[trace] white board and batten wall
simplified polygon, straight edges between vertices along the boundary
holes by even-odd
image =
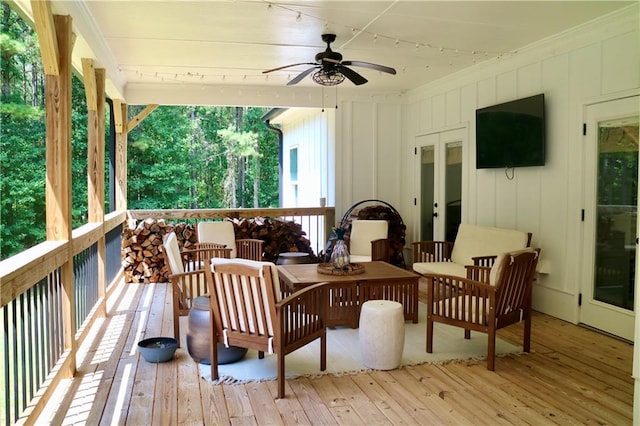
[[[523,230],[533,233],[532,245],[541,247],[544,274],[540,274],[534,290],[534,309],[573,322],[578,322],[578,297],[581,273],[582,222],[583,196],[583,111],[587,104],[636,92],[640,89],[640,41],[637,5],[529,46],[515,54],[486,62],[404,94],[355,97],[351,91],[341,96],[335,114],[335,134],[326,136],[324,126],[331,126],[331,115],[319,110],[309,110],[306,121],[297,120],[297,126],[320,129],[320,136],[304,135],[304,140],[329,140],[329,148],[312,161],[335,166],[335,178],[323,176],[317,164],[308,164],[309,171],[318,170],[321,181],[310,195],[313,206],[320,192],[326,191],[328,204],[335,205],[337,218],[354,203],[369,198],[385,200],[398,209],[407,227],[407,248],[418,236],[419,207],[413,204],[420,191],[414,151],[417,139],[422,135],[454,129],[466,129],[466,139],[463,145],[463,222]],[[475,109],[528,96],[545,93],[547,131],[546,166],[517,168],[512,180],[507,178],[503,169],[475,169]],[[286,145],[294,129],[295,120],[283,119]],[[307,130],[297,129],[294,133],[302,136]],[[316,121],[326,123],[316,127]]]
[[[533,233],[532,245],[542,248],[542,270],[534,290],[534,309],[577,323],[581,267],[582,227],[581,212],[583,208],[583,155],[582,117],[584,105],[597,99],[627,94],[640,89],[640,43],[637,6],[634,13],[626,12],[590,23],[580,28],[536,44],[514,55],[476,66],[475,72],[464,72],[410,93],[403,112],[409,116],[403,140],[406,147],[412,147],[418,135],[459,126],[466,126],[468,139],[463,149],[463,222],[522,230]],[[517,168],[511,181],[502,169],[475,169],[475,109],[532,95],[544,92],[546,111],[546,166]],[[414,159],[406,156],[402,166],[409,169]],[[414,177],[412,193],[417,194],[419,180]],[[411,223],[415,223],[417,209],[413,207]]]

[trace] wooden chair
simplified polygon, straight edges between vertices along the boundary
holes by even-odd
[[[238,258],[249,259],[259,261],[263,260],[263,241],[258,239],[236,239],[234,227],[233,223],[229,221],[218,221],[216,222],[210,221],[208,222],[201,222],[197,225],[198,243],[196,247],[200,248],[201,244],[210,243],[217,244],[231,248],[231,258]]]
[[[493,267],[468,267],[469,276],[481,277],[485,282],[449,275],[426,275],[427,283],[427,310],[426,351],[432,354],[434,321],[464,328],[465,338],[469,339],[471,330],[488,333],[487,370],[495,371],[495,342],[497,330],[520,321],[524,320],[523,352],[530,352],[532,283],[540,251],[532,248],[525,250],[499,255]]]
[[[351,262],[358,263],[358,262],[381,261],[389,262],[391,253],[388,237],[388,222],[385,220],[361,220],[357,219],[352,221],[351,226],[351,231],[349,237],[349,250]]]
[[[327,305],[326,287],[322,284],[316,284],[300,290],[281,300],[277,268],[273,263],[239,259],[212,259],[212,267],[206,269],[205,273],[211,292],[212,343],[211,348],[211,378],[218,380],[217,341],[227,346],[238,346],[259,351],[259,358],[263,358],[265,352],[277,354],[278,399],[284,397],[285,356],[320,337],[320,370],[326,370],[326,326],[325,321]]]
[[[218,246],[189,250],[180,251],[177,238],[174,232],[164,235],[164,245],[163,254],[170,273],[169,278],[172,285],[172,299],[174,336],[180,343],[179,317],[187,315],[192,306],[192,302],[196,297],[209,293],[203,270],[205,264],[210,263],[210,259],[217,257],[230,258],[231,249]]]
[[[425,276],[434,274],[447,275],[454,275],[460,277],[466,277],[465,265],[491,267],[500,253],[516,251],[530,246],[532,234],[510,229],[506,229],[461,223],[454,242],[444,241],[421,241],[413,242],[413,271]]]

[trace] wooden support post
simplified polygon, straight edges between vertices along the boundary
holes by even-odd
[[[116,129],[121,128],[120,132],[116,131],[116,206],[117,211],[127,211],[127,146],[128,124],[126,120],[127,116],[127,104],[118,102],[114,102],[114,112],[116,124]],[[119,104],[121,108],[116,108]]]
[[[67,241],[67,260],[61,267],[61,276],[63,288],[64,344],[65,350],[70,352],[69,359],[61,373],[64,377],[72,377],[76,370],[75,357],[76,349],[75,334],[76,330],[75,321],[73,254],[70,243],[72,238],[71,177],[71,95],[72,73],[71,57],[73,45],[72,22],[70,16],[53,16],[55,33],[45,33],[54,38],[58,52],[58,71],[57,75],[47,73],[45,83],[46,128],[46,222],[47,240],[60,241]]]
[[[95,69],[92,59],[84,58],[82,60],[87,103],[88,167],[88,222],[104,224],[104,187],[105,173],[104,169],[105,153],[105,89],[106,73],[104,69]],[[99,304],[97,310],[97,316],[105,317],[106,313],[105,299],[106,291],[106,242],[104,234],[97,242],[98,264],[98,290]]]
[[[331,209],[326,208],[328,209],[325,209],[325,214],[324,218],[325,222],[325,243],[330,240],[330,239],[332,232],[332,228],[336,226],[335,219],[335,209],[331,208]]]

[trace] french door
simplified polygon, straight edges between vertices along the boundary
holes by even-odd
[[[583,252],[583,271],[587,279],[582,280],[580,322],[629,340],[633,340],[635,319],[634,304],[638,267],[637,249],[638,171],[638,151],[639,96],[634,96],[586,106],[585,112],[586,137],[585,154],[585,241]]]
[[[418,230],[419,234],[417,238],[423,241],[439,240],[454,241],[462,217],[462,151],[467,132],[466,128],[462,128],[423,135],[416,137],[416,142],[418,162],[418,172],[420,179],[420,195],[417,201],[420,209]]]

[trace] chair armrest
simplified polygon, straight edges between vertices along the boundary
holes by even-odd
[[[284,347],[289,347],[299,341],[301,341],[310,336],[316,335],[324,331],[328,300],[327,289],[324,283],[319,283],[304,288],[293,293],[276,304],[276,312],[278,320],[278,326],[280,330],[280,335],[283,341]]]
[[[204,264],[208,262],[212,258],[231,258],[231,248],[227,248],[223,245],[215,243],[196,243],[194,249],[188,249],[181,252],[183,260],[183,265],[185,270],[196,269],[202,269]],[[193,262],[193,266],[189,268],[189,262]]]
[[[182,315],[186,314],[191,307],[193,299],[197,297],[208,293],[208,287],[203,269],[198,269],[194,270],[176,274],[172,274],[168,276],[172,285],[172,289],[174,300],[178,302],[178,307],[181,312],[183,312]]]
[[[497,260],[497,255],[489,255],[485,256],[480,256],[472,257],[475,266],[481,266],[492,267],[495,262],[496,258]]]
[[[413,263],[422,262],[447,262],[451,261],[451,251],[452,253],[454,243],[445,241],[421,241],[413,243]]]
[[[478,281],[484,283],[489,284],[489,279],[491,270],[491,266],[465,265],[466,271],[467,272],[466,277],[471,280]]]
[[[462,322],[467,322],[475,324],[486,325],[490,319],[491,314],[495,315],[493,307],[496,299],[496,288],[488,284],[465,278],[443,275],[427,275],[427,293],[428,297],[427,312],[428,317],[436,316]]]
[[[264,241],[259,239],[236,239],[236,245],[237,257],[247,259],[259,261],[263,261],[263,247]]]
[[[222,244],[210,242],[199,242],[193,244],[194,249],[200,249],[219,248],[223,248],[228,247],[224,244]]]
[[[386,239],[379,239],[371,241],[371,261],[383,261],[389,263],[390,261],[390,247],[389,240],[385,238]]]

